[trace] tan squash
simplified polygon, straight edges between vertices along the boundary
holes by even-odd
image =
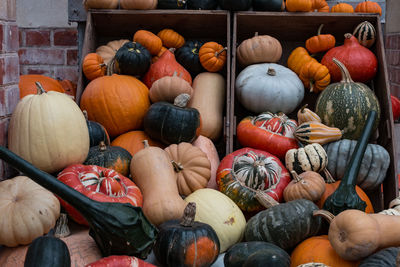
[[[149,91],[149,96],[152,103],[163,101],[173,103],[175,98],[179,95],[184,93],[189,94],[191,97],[193,93],[193,87],[185,80],[177,76],[177,72],[174,72],[173,76],[166,76],[159,79],[154,82],[151,87]]]
[[[203,72],[196,76],[193,82],[193,94],[188,106],[192,108],[196,108],[199,112],[202,120],[202,126],[200,134],[209,138],[214,141],[218,139],[221,136],[223,128],[223,110],[225,101],[226,89],[225,79],[222,75],[217,73]]]
[[[297,114],[297,118],[298,124],[299,125],[306,122],[312,121],[316,121],[321,122],[321,118],[314,112],[307,108],[308,104],[306,104],[298,110]]]
[[[297,199],[307,199],[311,201],[315,201],[319,200],[325,191],[325,181],[323,177],[319,173],[311,171],[307,171],[300,174],[298,174],[294,171],[291,172],[293,179],[285,188],[283,192],[283,195],[286,202]]]
[[[125,43],[131,41],[127,39],[121,39],[119,40],[114,40],[109,42],[105,45],[98,46],[95,52],[103,58],[104,62],[107,66],[114,57],[118,49],[124,45]]]
[[[176,181],[176,175],[167,152],[160,148],[148,146],[147,142],[145,142],[145,148],[139,151],[132,157],[130,169],[133,180],[141,190],[143,197],[143,211],[148,220],[155,225],[159,225],[164,222],[170,220],[182,218],[184,209],[186,205],[185,201],[180,197]]]
[[[178,144],[172,144],[164,149],[168,154],[170,158],[176,174],[178,188],[179,194],[186,196],[199,189],[206,187],[210,178],[211,174],[211,164],[206,155],[200,148],[196,147],[189,143],[185,142],[182,142]]]
[[[120,0],[120,5],[122,9],[144,10],[154,9],[156,9],[158,1],[156,0]]]

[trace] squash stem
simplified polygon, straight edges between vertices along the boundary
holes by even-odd
[[[142,142],[145,148],[149,147],[149,145],[148,140],[143,140]]]
[[[308,107],[308,104],[306,104],[300,108],[300,112],[303,113],[305,113],[304,109]]]
[[[267,74],[267,75],[272,76],[276,76],[276,72],[275,69],[269,68],[268,67]]]
[[[268,209],[269,208],[273,206],[279,205],[279,202],[274,199],[266,193],[260,190],[257,190],[256,193],[255,197],[259,202],[261,205]]]
[[[196,209],[196,203],[194,202],[189,202],[185,207],[183,216],[179,224],[185,227],[192,227],[195,219]]]
[[[217,57],[223,52],[227,50],[227,47],[224,47],[224,48],[216,52],[215,53],[215,57]]]
[[[296,183],[301,181],[303,179],[295,172],[297,171],[291,170],[290,173],[292,174],[293,178],[294,179]]]
[[[314,210],[313,212],[313,216],[321,216],[323,218],[330,224],[335,217],[332,213],[326,210],[322,210],[322,209],[320,210]]]
[[[326,180],[326,183],[331,184],[336,182],[334,178],[332,176],[327,168],[324,168],[323,172],[324,172]]]
[[[86,110],[83,110],[82,112],[84,116],[86,121],[90,120],[88,118],[88,114]]]
[[[324,24],[321,24],[318,29],[317,31],[317,35],[320,35],[321,33],[322,27],[323,29]]]
[[[344,83],[352,83],[353,81],[348,70],[347,69],[344,64],[337,59],[336,58],[332,58],[332,60],[339,68],[341,72],[342,80],[339,82]]]
[[[100,151],[103,152],[107,150],[107,146],[106,146],[104,141],[100,141],[99,148]]]
[[[47,92],[45,90],[43,87],[40,82],[37,82],[36,80],[35,84],[37,88],[37,95],[40,95]]]
[[[59,218],[57,219],[56,224],[54,228],[54,236],[58,238],[62,238],[66,237],[70,235],[70,230],[68,226],[68,221],[67,214],[65,213],[61,213]]]
[[[181,163],[179,163],[173,160],[171,160],[171,162],[173,166],[175,172],[179,172],[183,170],[184,168]]]

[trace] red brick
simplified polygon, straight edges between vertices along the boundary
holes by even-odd
[[[67,50],[67,65],[77,65],[78,63],[78,50],[76,49],[72,49],[74,50]]]
[[[25,48],[19,50],[20,63],[21,65],[25,64],[29,65],[42,64],[48,65],[49,63],[53,65],[64,65],[65,63],[65,53],[64,49],[57,49],[51,48],[53,49],[28,48],[30,49]]]
[[[400,50],[396,50],[386,49],[386,53],[387,63],[388,65],[399,66],[400,64]]]
[[[54,78],[62,80],[66,79],[70,80],[75,83],[77,83],[78,79],[78,67],[76,66],[56,66],[55,69]]]
[[[46,65],[38,66],[24,65],[22,66],[21,67],[21,74],[38,74],[52,77],[53,75],[53,66]]]
[[[8,123],[9,119],[8,118],[6,119],[1,119],[0,122],[0,145],[2,146],[6,146],[7,142],[7,135]]]
[[[390,85],[391,89],[391,94],[396,95],[394,96],[400,97],[400,84],[391,83]]]
[[[7,114],[6,99],[5,94],[6,96],[5,91],[6,91],[4,87],[0,87],[0,115],[1,117],[6,115]],[[1,128],[0,131],[1,133]]]
[[[50,30],[30,30],[25,32],[25,39],[26,45],[27,47],[36,46],[50,46]]]
[[[21,28],[19,28],[19,47],[24,47],[25,45],[24,39],[25,33],[23,29]]]
[[[400,67],[390,67],[388,71],[389,71],[389,79],[391,83],[395,83],[400,84]]]
[[[395,33],[397,34],[389,34],[386,36],[386,40],[385,47],[387,49],[392,49],[397,50],[395,49],[400,49],[400,33]]]
[[[57,46],[76,46],[77,44],[77,30],[75,29],[68,29],[66,30],[56,30],[54,33],[54,45]]]
[[[4,30],[6,26],[7,25],[1,24],[0,25],[0,52],[6,52],[4,42],[5,44],[4,35]]]
[[[16,0],[1,0],[0,3],[0,19],[11,21],[15,21],[16,19]]]
[[[13,52],[17,52],[19,48],[19,41],[18,26],[13,21],[12,23],[8,23],[0,24],[0,51],[7,53]]]
[[[2,85],[14,83],[18,83],[19,79],[19,61],[18,56],[15,52],[14,54],[6,54],[6,56],[0,56],[0,85]]]
[[[14,85],[7,86],[5,90],[6,106],[6,110],[7,114],[12,114],[15,108],[19,101],[19,89],[18,84],[14,84]]]

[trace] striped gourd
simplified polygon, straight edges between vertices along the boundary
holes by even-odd
[[[303,123],[297,127],[295,133],[295,137],[302,142],[307,143],[318,143],[322,145],[327,143],[341,139],[342,135],[342,131],[338,128],[333,127],[329,127],[320,122],[316,121],[307,122]]]
[[[305,104],[297,113],[297,120],[299,125],[305,122],[314,121],[322,122],[319,116],[315,113],[309,109],[307,108],[308,104]]]
[[[328,163],[328,159],[327,154],[324,148],[320,144],[314,143],[315,144],[310,144],[300,148],[296,149],[292,149],[288,150],[285,156],[285,163],[286,167],[290,172],[294,171],[297,173],[301,173],[306,171],[310,171],[319,172],[325,169]]]
[[[357,25],[353,32],[353,36],[355,36],[358,40],[360,44],[364,46],[369,48],[370,47],[375,43],[376,37],[376,32],[375,28],[370,22],[366,21],[363,22]]]

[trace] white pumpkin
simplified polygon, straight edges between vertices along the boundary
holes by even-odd
[[[79,107],[68,95],[62,93],[51,91],[45,93],[43,89],[36,94],[27,95],[19,101],[12,115],[9,126],[8,133],[8,145],[10,150],[40,169],[49,173],[53,173],[59,171],[69,165],[74,164],[83,163],[86,158],[89,151],[89,133],[85,118]]]
[[[198,221],[209,224],[216,232],[220,242],[220,253],[222,253],[235,244],[241,241],[244,234],[246,223],[245,217],[239,207],[227,196],[219,191],[208,188],[204,188],[195,191],[185,198],[186,202],[196,202],[196,210],[195,221]]]
[[[281,65],[273,63],[264,63],[262,64],[254,64],[247,67],[237,76],[235,86],[236,97],[244,107],[248,110],[258,114],[267,111],[274,113],[282,112],[288,114],[295,110],[304,98],[304,88],[303,84],[297,75],[291,70]]]

